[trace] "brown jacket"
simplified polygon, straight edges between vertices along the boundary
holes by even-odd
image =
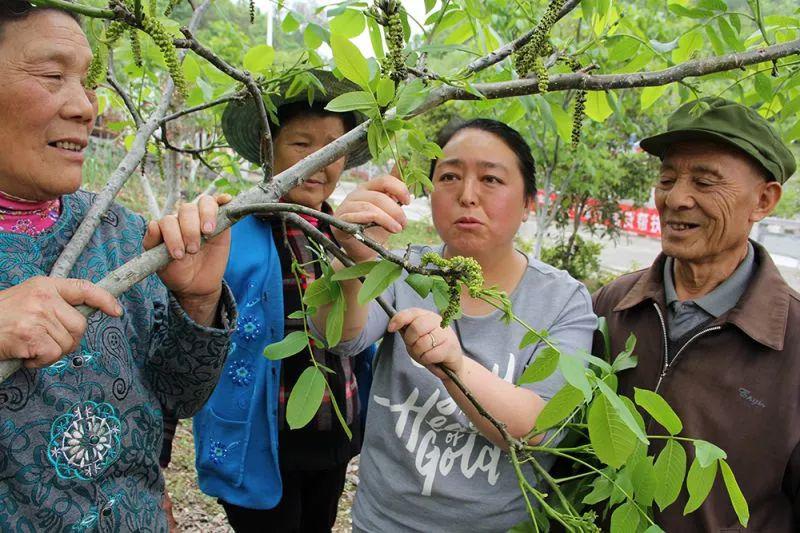
[[[741,528],[729,500],[720,473],[706,502],[696,511],[684,517],[683,512],[687,497],[685,489],[676,502],[656,516],[656,520],[667,532],[725,531],[790,532],[800,528],[800,295],[787,285],[764,248],[753,242],[756,253],[756,270],[745,293],[733,309],[693,335],[681,346],[673,347],[674,359],[665,367],[665,349],[667,342],[665,300],[662,276],[665,256],[659,256],[651,268],[623,276],[600,290],[593,296],[596,314],[607,318],[610,333],[612,356],[622,351],[629,332],[637,336],[638,367],[620,373],[620,392],[633,397],[633,387],[657,390],[675,410],[683,422],[683,436],[707,440],[722,448],[749,504],[751,516],[747,529]],[[664,433],[663,429],[651,420],[647,429],[650,434]],[[603,346],[598,334],[595,339],[594,354],[603,354]],[[687,448],[689,465],[694,457],[693,446]],[[656,442],[651,451],[660,451]]]

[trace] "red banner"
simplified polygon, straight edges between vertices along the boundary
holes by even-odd
[[[619,227],[622,231],[638,235],[651,237],[660,239],[661,235],[660,221],[660,217],[656,209],[651,207],[635,207],[629,204],[620,203],[619,206],[621,212],[615,215],[613,220],[608,222]],[[581,220],[585,222],[589,221],[593,216],[592,201],[590,201],[587,211],[581,216]],[[537,195],[537,202],[540,207],[544,204],[544,192],[540,190]],[[551,194],[550,202],[556,201],[555,194]],[[569,214],[570,218],[574,218],[574,212],[572,209]]]

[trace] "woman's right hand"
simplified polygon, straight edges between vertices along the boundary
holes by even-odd
[[[107,291],[85,280],[36,277],[0,292],[0,360],[24,359],[24,365],[29,368],[39,368],[51,365],[64,355],[77,349],[87,326],[86,318],[73,306],[84,304],[95,308],[111,316],[118,317],[122,315],[122,308],[114,297]]]
[[[400,179],[391,175],[384,175],[364,183],[346,197],[335,213],[336,218],[351,223],[376,225],[365,230],[365,235],[384,246],[390,234],[400,233],[405,227],[407,220],[402,206],[410,204],[411,196],[407,187]],[[334,236],[349,257],[358,263],[374,260],[378,254],[351,235],[331,227]]]

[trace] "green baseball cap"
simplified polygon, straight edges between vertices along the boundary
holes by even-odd
[[[263,132],[255,102],[251,96],[240,100],[235,100],[228,104],[223,112],[221,123],[224,134],[229,145],[239,154],[252,163],[261,164],[261,151],[260,140]],[[313,90],[311,102],[326,104],[342,94],[360,90],[359,87],[345,79],[338,79],[332,72],[315,69],[310,71],[324,88],[324,92],[317,89]],[[291,85],[288,81],[279,87],[278,95],[269,95],[275,109],[287,104],[309,100],[307,90],[296,91],[299,93],[286,97]],[[347,156],[345,168],[352,168],[367,162],[371,157],[367,143],[361,142]],[[363,114],[353,111],[356,125],[367,119]]]
[[[760,163],[771,177],[782,184],[796,171],[796,163],[793,155],[788,147],[768,121],[751,108],[719,97],[706,97],[680,106],[668,119],[666,132],[642,140],[639,145],[646,151],[663,159],[668,147],[676,142],[699,139],[708,139],[731,145],[743,151]]]

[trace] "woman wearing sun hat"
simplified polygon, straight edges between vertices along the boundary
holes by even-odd
[[[306,428],[290,430],[285,417],[286,402],[300,374],[311,365],[308,351],[278,362],[265,359],[262,349],[294,330],[304,330],[303,320],[286,318],[301,308],[300,295],[291,267],[293,258],[306,269],[298,276],[304,288],[322,274],[303,232],[289,224],[285,228],[279,218],[250,216],[233,227],[232,250],[225,276],[242,311],[222,378],[208,403],[194,419],[196,462],[200,487],[205,493],[220,499],[232,527],[237,531],[331,531],[349,460],[359,452],[361,439],[358,392],[353,361],[315,347],[312,355],[320,364],[335,371],[326,376],[354,439],[348,439],[337,418],[327,393],[319,410]],[[330,72],[317,70],[303,76],[314,75],[326,92],[315,90],[311,105],[306,89],[291,97],[272,97],[278,122],[270,124],[273,143],[275,173],[283,171],[353,128],[364,117],[350,113],[334,113],[323,109],[331,99],[358,88],[333,76]],[[360,146],[355,152],[328,165],[287,193],[283,200],[332,213],[326,202],[344,170],[361,164],[370,158],[367,146]],[[222,127],[230,146],[246,159],[260,165],[260,123],[253,99],[230,103],[222,115]],[[306,218],[328,236],[331,230],[322,221]],[[287,86],[280,89],[280,95],[286,95]]]

